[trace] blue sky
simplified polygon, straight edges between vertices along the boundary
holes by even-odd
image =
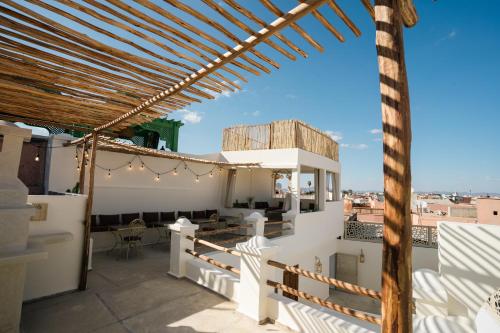
[[[420,21],[416,27],[405,30],[405,42],[411,98],[413,135],[412,158],[413,186],[418,191],[444,190],[449,191],[500,192],[500,30],[500,22],[496,14],[500,9],[500,1],[436,1],[417,1]],[[250,82],[243,87],[243,91],[192,106],[189,110],[196,113],[176,113],[173,118],[182,119],[187,115],[198,123],[189,122],[181,129],[180,146],[181,151],[200,153],[220,150],[222,129],[233,124],[250,123],[263,123],[275,120],[292,118],[301,119],[320,129],[333,132],[341,137],[342,187],[360,190],[379,190],[383,188],[382,167],[382,146],[380,140],[381,117],[374,43],[374,27],[358,2],[354,6],[347,1],[338,1],[364,33],[358,40],[340,24],[336,24],[348,39],[344,44],[339,43],[325,30],[311,19],[302,23],[327,49],[322,54],[303,44],[311,57],[293,62],[278,56],[283,68],[270,74],[250,78]],[[294,32],[287,31],[287,36],[292,36]]]
[[[500,9],[500,1],[482,0],[473,1],[463,0],[416,0],[420,20],[416,27],[405,30],[407,65],[410,87],[413,133],[412,161],[413,185],[417,191],[445,190],[450,191],[500,192],[500,21],[497,16]],[[214,152],[221,149],[222,128],[236,124],[261,123],[283,119],[300,119],[337,137],[341,145],[342,187],[360,190],[381,190],[383,186],[382,170],[381,117],[373,23],[358,0],[336,0],[364,33],[359,39],[354,36],[326,5],[321,10],[346,37],[346,42],[341,44],[315,20],[309,17],[299,22],[325,47],[325,53],[319,53],[288,28],[283,33],[310,54],[308,59],[299,58],[295,63],[265,45],[258,48],[282,63],[281,69],[272,71],[271,75],[247,76],[250,82],[238,93],[226,94],[173,114],[168,117],[185,121],[185,126],[181,127],[180,151],[194,153]],[[133,53],[137,51],[65,19],[23,2],[26,5],[90,36]],[[239,0],[269,22],[275,18],[254,0]],[[284,10],[296,5],[295,0],[273,0]],[[136,37],[114,27],[106,26],[108,30],[135,41]],[[193,18],[163,4],[171,11],[193,24],[197,24]],[[185,0],[192,6],[202,10],[211,11],[200,6],[200,0]],[[92,17],[77,12],[80,17],[100,26]],[[165,52],[151,44],[143,44],[157,53]],[[141,8],[152,17],[163,20],[158,14]],[[204,26],[209,33],[220,38],[220,34]],[[240,30],[237,37],[246,38],[247,34]],[[67,12],[75,13],[73,9],[65,8]],[[130,6],[139,6],[130,0]]]

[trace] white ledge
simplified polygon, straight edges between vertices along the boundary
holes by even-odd
[[[72,233],[63,231],[57,231],[55,232],[46,233],[40,234],[34,234],[29,236],[28,241],[30,243],[34,243],[46,245],[61,243],[70,241],[74,239],[74,235]]]

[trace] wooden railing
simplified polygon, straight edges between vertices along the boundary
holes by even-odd
[[[351,221],[344,222],[344,239],[349,240],[372,242],[382,242],[383,236],[383,223],[374,223]],[[437,227],[431,226],[413,225],[412,228],[413,246],[436,248],[438,247],[437,232]]]
[[[271,149],[298,148],[324,156],[333,160],[338,161],[338,144],[328,135],[300,121],[294,120],[285,120],[283,121],[276,121],[269,124],[242,126],[238,126],[224,129],[223,134],[223,151],[235,151],[254,150]]]
[[[354,294],[370,297],[381,301],[382,296],[380,292],[342,281],[321,275],[313,272],[271,260],[267,260],[268,265],[309,278],[313,280],[331,285],[348,291]],[[324,300],[318,297],[274,281],[268,280],[267,284],[272,287],[283,291],[291,295],[301,298],[330,309],[368,322],[380,325],[381,323],[381,318],[377,316],[368,314],[364,312],[360,311]]]

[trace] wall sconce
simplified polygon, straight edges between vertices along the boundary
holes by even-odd
[[[362,248],[361,251],[361,252],[359,256],[359,261],[360,263],[364,263],[365,261],[365,256]]]
[[[315,269],[315,273],[320,274],[322,273],[322,264],[319,257],[315,256],[315,263],[314,265]]]

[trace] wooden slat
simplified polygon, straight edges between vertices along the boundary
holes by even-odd
[[[267,283],[270,286],[274,288],[279,289],[292,295],[299,297],[308,301],[322,306],[332,310],[355,318],[375,324],[380,325],[382,320],[378,317],[369,314],[336,304],[332,302],[324,300],[316,296],[311,295],[302,291],[297,290],[276,282],[268,280]]]
[[[185,252],[193,256],[211,264],[215,266],[226,270],[236,274],[240,276],[240,270],[230,265],[225,264],[216,260],[212,258],[186,248]]]
[[[221,6],[212,0],[202,0],[205,4],[214,10],[218,12],[218,13],[229,21],[237,26],[244,31],[252,35],[257,34],[252,29],[242,22],[233,16]],[[270,39],[263,41],[273,48],[287,57],[292,60],[296,60],[295,56],[289,52],[285,50],[280,46],[275,43]]]
[[[295,23],[291,23],[290,26],[293,29],[302,37],[314,47],[319,51],[322,52],[324,51],[324,47],[322,46],[316,41],[305,31],[297,24]],[[277,16],[279,17],[283,16],[283,12],[269,0],[260,0],[263,5],[269,10]]]
[[[371,0],[360,0],[363,5],[369,14],[371,18],[375,21],[375,16],[374,9],[371,3]]]
[[[177,8],[187,13],[222,33],[234,42],[240,45],[242,44],[242,41],[235,35],[219,23],[213,20],[189,6],[185,4],[175,0],[164,0],[164,1]],[[267,62],[269,64],[278,69],[280,66],[279,64],[255,49],[251,48],[247,50],[263,61]],[[253,62],[254,65],[258,67],[263,71],[269,73],[269,69],[257,62]]]
[[[345,38],[342,35],[318,10],[312,11],[312,15],[329,31],[341,42],[345,42]],[[303,2],[305,0],[298,0],[299,2]]]
[[[361,36],[361,32],[360,30],[351,20],[338,5],[335,0],[331,0],[327,3],[330,7],[336,14],[346,25],[355,35],[357,37]]]
[[[215,59],[212,63],[208,64],[205,68],[199,70],[177,84],[173,87],[154,96],[142,103],[134,109],[112,121],[99,127],[98,130],[102,130],[114,126],[123,121],[137,114],[146,110],[171,95],[173,95],[183,90],[205,76],[216,70],[225,64],[236,58],[262,41],[270,37],[276,32],[293,23],[313,10],[324,4],[328,0],[309,0],[309,2],[300,4],[285,15],[271,23],[268,27],[261,30],[258,35],[249,37],[244,43],[236,46],[232,50],[225,53],[222,58]]]
[[[235,0],[224,0],[226,4],[237,11],[241,14],[263,27],[267,25],[265,21],[261,19],[250,11],[236,2]],[[301,49],[293,43],[283,35],[278,32],[274,34],[277,38],[289,47],[301,55],[305,58],[308,56],[306,52]]]
[[[371,289],[366,288],[346,282],[328,277],[306,270],[302,269],[272,260],[268,260],[268,265],[281,269],[307,277],[311,279],[331,285],[351,292],[355,294],[369,297],[380,300],[382,297],[381,293]]]

